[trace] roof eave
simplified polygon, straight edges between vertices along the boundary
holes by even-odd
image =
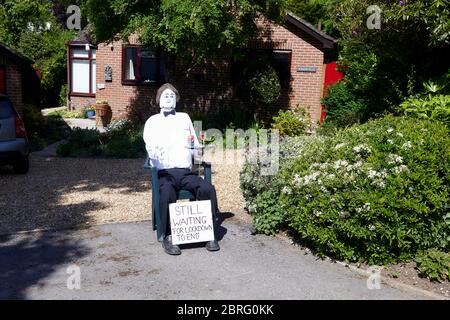
[[[292,12],[287,12],[286,21],[292,24],[296,27],[303,31],[317,40],[321,43],[324,49],[334,49],[336,44],[336,39],[322,32],[304,20],[296,16]]]
[[[35,63],[34,61],[25,56],[19,52],[2,43],[0,43],[0,48],[4,53],[7,56],[12,60],[22,65],[31,65]]]

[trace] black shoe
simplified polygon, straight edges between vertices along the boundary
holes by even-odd
[[[220,250],[220,248],[218,242],[215,240],[211,241],[210,241],[206,243],[206,246],[205,246],[208,251],[216,251]]]
[[[173,245],[172,243],[172,239],[171,235],[168,235],[164,240],[162,245],[165,250],[166,253],[172,255],[180,255],[181,253],[181,251],[178,245]]]

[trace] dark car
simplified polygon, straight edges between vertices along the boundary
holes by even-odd
[[[16,173],[24,174],[28,172],[29,168],[29,145],[24,124],[18,113],[14,108],[10,100],[4,95],[0,95],[0,165],[12,165]]]

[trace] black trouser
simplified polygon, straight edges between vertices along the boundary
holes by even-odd
[[[173,169],[162,170],[158,171],[160,196],[159,198],[160,216],[161,230],[164,232],[165,236],[171,234],[169,207],[169,203],[175,203],[177,199],[177,192],[181,189],[190,191],[196,198],[196,200],[210,200],[213,217],[214,227],[216,238],[217,240],[217,231],[219,222],[218,218],[219,215],[216,192],[214,186],[210,183],[206,181],[195,173],[188,169],[183,169],[175,168]]]

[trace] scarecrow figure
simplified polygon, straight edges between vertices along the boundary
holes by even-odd
[[[175,111],[176,105],[180,98],[178,91],[171,84],[167,83],[158,88],[156,99],[160,107],[160,113],[152,116],[146,121],[143,135],[151,166],[157,168],[159,181],[159,193],[160,221],[164,236],[163,247],[166,253],[173,255],[181,254],[180,248],[172,243],[169,209],[169,204],[177,201],[177,191],[181,189],[189,190],[199,200],[210,200],[214,224],[218,223],[218,206],[215,188],[209,183],[192,171],[192,156],[196,157],[201,150],[192,122],[188,114]],[[206,242],[206,250],[211,251],[216,251],[220,249],[216,235],[215,240]]]

